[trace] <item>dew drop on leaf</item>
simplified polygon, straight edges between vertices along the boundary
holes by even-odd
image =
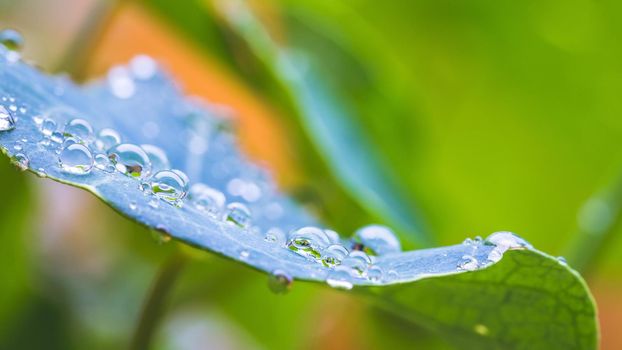
[[[354,241],[363,245],[364,249],[375,255],[382,255],[392,253],[396,253],[401,251],[401,245],[394,232],[387,227],[379,225],[368,225],[357,230],[354,235]]]
[[[4,106],[0,105],[0,131],[9,131],[15,128],[15,120],[13,116],[10,111],[7,110]]]
[[[334,244],[326,248],[322,253],[322,262],[325,266],[329,267],[333,267],[341,264],[341,262],[348,256],[348,251],[345,247],[340,244]]]
[[[65,137],[73,137],[80,140],[87,142],[91,141],[93,137],[93,129],[89,122],[83,119],[77,118],[71,120],[65,125],[63,133]]]
[[[29,158],[25,155],[22,153],[16,153],[11,159],[12,163],[20,170],[23,171],[27,169],[29,165]]]
[[[142,148],[133,144],[119,144],[108,150],[108,156],[117,171],[125,175],[136,178],[146,178],[151,171],[151,163],[148,156]]]
[[[186,196],[188,190],[187,179],[180,171],[166,170],[162,170],[153,175],[150,180],[149,187],[152,193],[152,194],[170,204],[179,205],[181,200]]]
[[[170,169],[170,163],[168,158],[165,152],[160,148],[154,145],[147,144],[143,144],[141,147],[147,155],[151,163],[152,172],[156,172],[161,170]]]
[[[121,143],[121,136],[116,130],[108,128],[103,128],[105,129],[100,130],[97,136],[95,143],[96,148],[101,151],[106,151],[111,148]]]
[[[293,279],[290,274],[289,274],[283,270],[277,269],[272,272],[269,277],[268,282],[268,286],[271,291],[276,294],[284,294],[288,292],[291,288],[292,283]]]
[[[189,190],[188,198],[194,206],[198,210],[206,213],[213,217],[217,217],[222,211],[226,200],[223,193],[202,183],[195,183]]]
[[[19,51],[23,47],[24,41],[23,36],[17,31],[13,29],[5,29],[0,31],[0,44],[4,45],[8,49],[12,51]]]
[[[234,202],[227,205],[227,206],[224,218],[225,221],[232,224],[243,228],[247,228],[250,224],[251,218],[251,213],[247,206],[239,202]]]
[[[78,175],[88,174],[92,169],[94,162],[93,156],[89,148],[82,144],[74,143],[64,147],[59,156],[59,164],[63,171]]]
[[[281,229],[276,227],[273,227],[268,230],[265,234],[264,239],[266,242],[275,243],[280,245],[284,245],[286,242],[286,236],[285,232]]]
[[[330,287],[338,289],[346,290],[350,290],[354,287],[351,281],[350,282],[351,276],[351,269],[348,267],[342,266],[338,266],[329,273],[326,282]]]

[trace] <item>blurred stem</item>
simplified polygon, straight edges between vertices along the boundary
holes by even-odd
[[[594,195],[582,206],[578,215],[578,225],[579,227],[574,239],[571,243],[566,256],[571,266],[578,271],[587,276],[593,271],[598,261],[608,246],[613,236],[619,229],[622,222],[622,171],[608,187]]]
[[[88,60],[97,46],[121,6],[122,0],[99,0],[93,7],[89,14],[87,15],[65,53],[59,60],[54,70],[57,72],[68,72],[76,81],[83,81],[86,77]]]
[[[160,268],[158,273],[148,294],[145,299],[138,323],[131,340],[130,350],[141,350],[148,349],[152,340],[154,334],[164,313],[164,305],[167,298],[174,286],[177,279],[185,266],[187,259],[182,253],[175,253],[167,259]]]

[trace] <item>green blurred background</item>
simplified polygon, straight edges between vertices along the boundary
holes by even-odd
[[[359,226],[377,221],[397,228],[407,248],[459,243],[466,237],[507,230],[518,233],[544,252],[567,257],[571,265],[582,270],[599,303],[603,349],[621,349],[622,337],[615,331],[622,320],[622,303],[616,296],[622,292],[622,244],[618,225],[621,201],[622,155],[622,4],[618,1],[399,1],[335,0],[211,1],[0,0],[0,26],[19,29],[26,38],[24,55],[51,72],[66,71],[80,81],[98,77],[110,66],[144,51],[160,60],[189,91],[216,102],[231,105],[239,120],[241,136],[249,153],[271,165],[283,187],[345,236]],[[443,348],[447,346],[433,335],[411,328],[355,298],[309,284],[296,283],[286,297],[270,294],[264,276],[222,259],[171,244],[154,244],[148,231],[124,219],[82,191],[22,174],[2,159],[0,171],[0,237],[0,349],[104,349],[124,347],[134,327],[144,296],[161,262],[180,250],[193,257],[174,289],[155,342],[157,349],[235,349],[258,348],[304,349]],[[283,57],[307,76],[295,81]],[[308,97],[323,100],[321,105],[308,104]],[[326,129],[314,127],[316,120],[324,120]]]

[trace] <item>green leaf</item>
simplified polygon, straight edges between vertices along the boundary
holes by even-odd
[[[402,316],[438,331],[446,337],[485,347],[543,347],[551,343],[568,344],[574,348],[595,349],[597,333],[593,302],[581,278],[562,262],[535,250],[526,242],[511,233],[496,233],[483,242],[468,240],[461,244],[444,247],[378,255],[358,265],[326,266],[316,259],[325,249],[310,237],[308,248],[267,241],[264,233],[274,226],[286,232],[315,223],[314,219],[277,191],[266,172],[246,160],[236,146],[234,137],[215,115],[214,108],[184,97],[176,86],[157,68],[152,60],[143,56],[135,58],[128,67],[113,67],[106,80],[81,89],[61,77],[49,78],[18,60],[16,54],[0,47],[0,144],[3,152],[22,168],[48,178],[87,190],[127,217],[172,238],[199,248],[219,254],[275,276],[284,283],[290,275],[295,279],[327,283],[334,287],[359,291]],[[144,184],[153,180],[147,170],[168,158],[172,167],[186,172],[192,184],[203,182],[228,194],[230,200],[245,203],[253,213],[252,224],[246,228],[239,216],[234,224],[230,213],[216,216],[206,214],[194,200],[170,200],[145,190]],[[124,141],[137,145],[152,144],[162,149],[167,157],[153,157],[139,167],[109,169],[104,162],[88,171],[87,160],[78,161],[82,175],[63,167],[62,162],[74,161],[64,153],[77,145],[115,160],[114,151],[101,151],[101,135],[95,139],[92,133],[70,129],[77,116],[88,122],[96,132],[106,128],[116,129]],[[349,247],[350,242],[334,237],[326,240]],[[542,320],[556,329],[542,333]],[[513,330],[503,330],[509,324],[525,336],[521,339]],[[510,259],[502,258],[506,250],[516,250]],[[238,188],[241,183],[252,188],[250,192]],[[539,308],[545,315],[534,313],[530,305]],[[361,263],[352,253],[348,261]],[[568,308],[569,312],[560,314],[557,307]]]

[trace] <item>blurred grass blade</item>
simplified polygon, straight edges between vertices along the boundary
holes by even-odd
[[[365,208],[371,213],[378,216],[404,234],[405,238],[424,246],[431,246],[433,238],[426,230],[422,219],[400,190],[386,164],[384,164],[346,106],[338,101],[336,92],[323,82],[321,73],[309,56],[305,56],[302,52],[292,52],[273,41],[260,23],[242,1],[215,2],[231,29],[241,37],[255,55],[270,71],[274,77],[289,94],[298,111],[298,115],[307,135],[323,157],[344,188]]]

